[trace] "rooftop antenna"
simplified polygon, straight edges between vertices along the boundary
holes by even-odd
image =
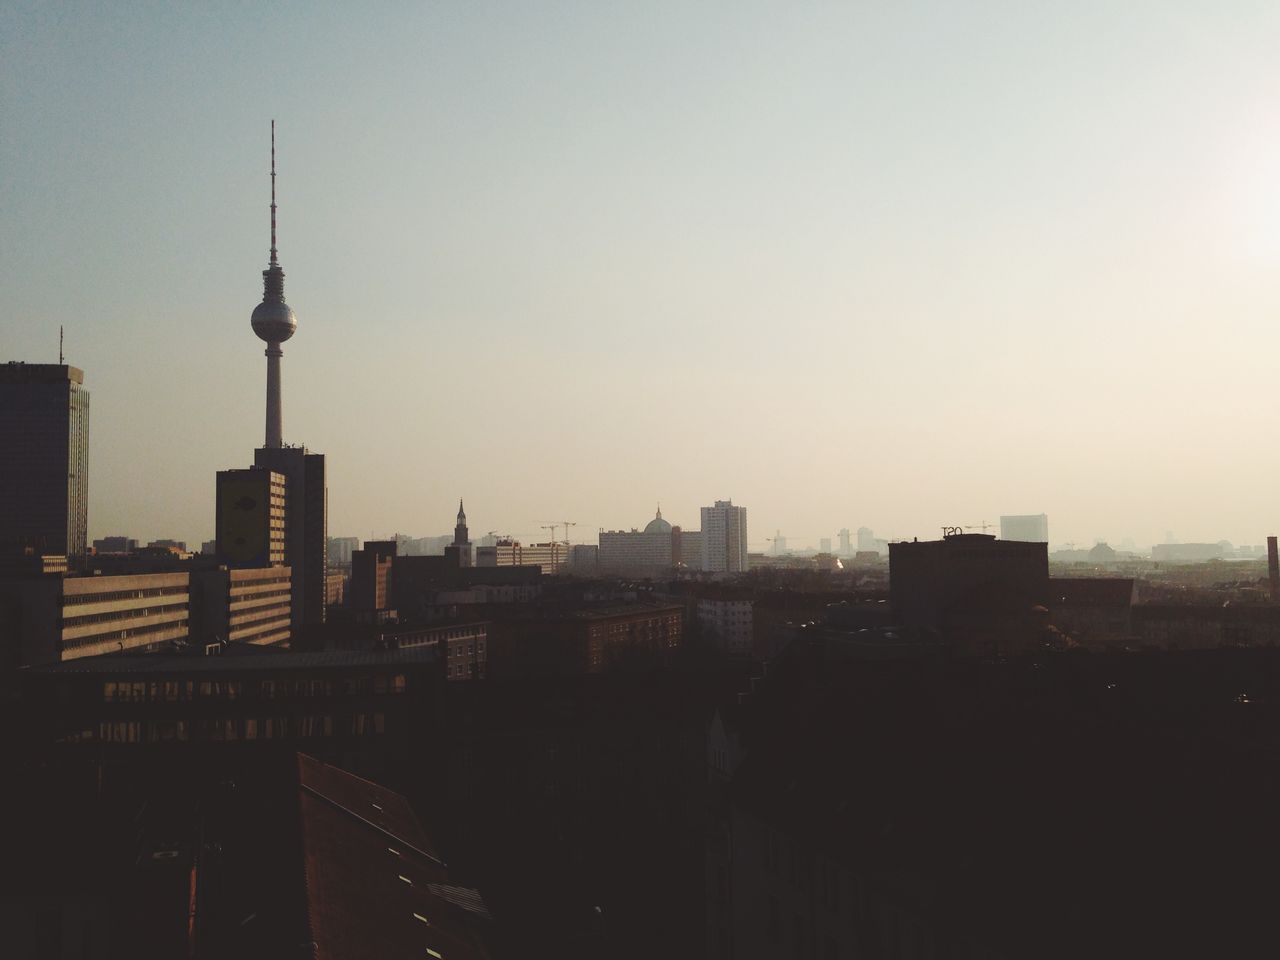
[[[275,122],[272,118],[271,125],[271,228],[270,265],[277,266],[276,213],[276,176],[275,153]]]
[[[64,365],[63,340],[63,326],[60,324],[59,337],[59,366]]]

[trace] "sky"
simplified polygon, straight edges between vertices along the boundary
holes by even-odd
[[[545,538],[541,524],[573,520],[572,539],[644,524],[656,510],[689,529],[716,498],[747,506],[752,550],[780,530],[794,548],[865,525],[883,537],[926,537],[1012,513],[1048,513],[1052,542],[1261,541],[1280,530],[1275,380],[1280,300],[1280,6],[1270,2],[706,2],[69,4],[0,2],[0,360],[56,361],[58,326],[92,396],[89,536],[212,538],[215,471],[249,464],[264,435],[265,357],[248,324],[268,258],[269,120],[277,119],[280,260],[299,331],[283,348],[284,438],[327,455],[331,535],[446,534],[463,495],[472,531]]]

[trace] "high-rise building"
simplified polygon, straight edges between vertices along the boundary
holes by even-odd
[[[832,543],[831,538],[821,538],[819,548],[821,553],[830,554],[831,552]]]
[[[305,447],[285,445],[282,432],[281,344],[293,336],[297,326],[296,316],[284,299],[284,274],[277,257],[275,178],[275,141],[273,120],[271,140],[271,183],[269,267],[263,271],[264,299],[252,312],[251,325],[256,335],[268,344],[266,352],[268,363],[265,445],[255,451],[254,466],[282,474],[286,477],[285,560],[292,571],[293,628],[324,622],[325,614],[327,559],[327,496],[324,455],[309,453]]]
[[[0,488],[0,543],[30,548],[37,554],[66,555],[74,567],[79,565],[86,553],[87,539],[89,393],[83,388],[83,371],[65,364],[31,364],[11,362],[0,366]]]
[[[324,454],[309,453],[305,447],[258,448],[255,452],[255,466],[284,475],[286,479],[285,562],[293,570],[293,603],[295,627],[324,622],[327,563],[327,495]]]
[[[1048,543],[1048,523],[1046,513],[1038,515],[1016,515],[1000,517],[1000,539],[1016,541]]]
[[[329,537],[327,541],[327,552],[328,562],[332,565],[347,566],[351,565],[352,552],[360,548],[360,540],[356,537]]]
[[[216,517],[216,550],[219,563],[235,568],[282,566],[286,560],[287,490],[285,474],[267,469],[250,468],[246,469],[219,471],[217,475]]]
[[[730,500],[715,501],[714,506],[701,508],[702,546],[702,570],[709,572],[744,572],[748,569],[747,550],[747,523],[745,507],[734,506]]]
[[[842,528],[838,534],[840,545],[840,553],[844,556],[851,556],[853,552],[851,544],[851,536],[848,528]]]

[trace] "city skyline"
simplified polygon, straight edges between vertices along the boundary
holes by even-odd
[[[673,521],[693,527],[701,506],[725,496],[750,508],[754,531],[780,529],[798,546],[849,525],[908,539],[1021,511],[1049,513],[1055,542],[1198,540],[1256,544],[1278,523],[1267,480],[1280,466],[1265,437],[1274,413],[1260,393],[1280,306],[1273,279],[1280,264],[1280,124],[1266,94],[1280,79],[1269,55],[1280,14],[1246,3],[1208,14],[1090,4],[1049,17],[987,4],[969,16],[918,3],[895,12],[798,11],[782,30],[762,7],[635,15],[584,8],[548,23],[529,13],[317,14],[301,32],[278,10],[247,24],[189,11],[89,13],[65,23],[54,11],[13,6],[2,12],[4,138],[0,151],[0,340],[7,360],[53,363],[58,326],[94,397],[88,536],[172,537],[197,543],[213,535],[212,474],[243,457],[261,430],[261,360],[244,327],[261,260],[265,124],[280,119],[282,246],[290,256],[290,298],[309,326],[290,346],[288,439],[328,453],[332,533],[446,532],[459,494],[472,503],[473,530],[526,534],[547,516],[577,520],[575,534],[640,525],[660,497]],[[275,51],[306,64],[265,92],[242,69]]]

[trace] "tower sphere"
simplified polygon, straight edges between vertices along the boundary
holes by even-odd
[[[253,330],[258,337],[268,343],[281,343],[291,338],[297,328],[297,320],[293,310],[284,301],[263,301],[252,311],[251,322]]]

